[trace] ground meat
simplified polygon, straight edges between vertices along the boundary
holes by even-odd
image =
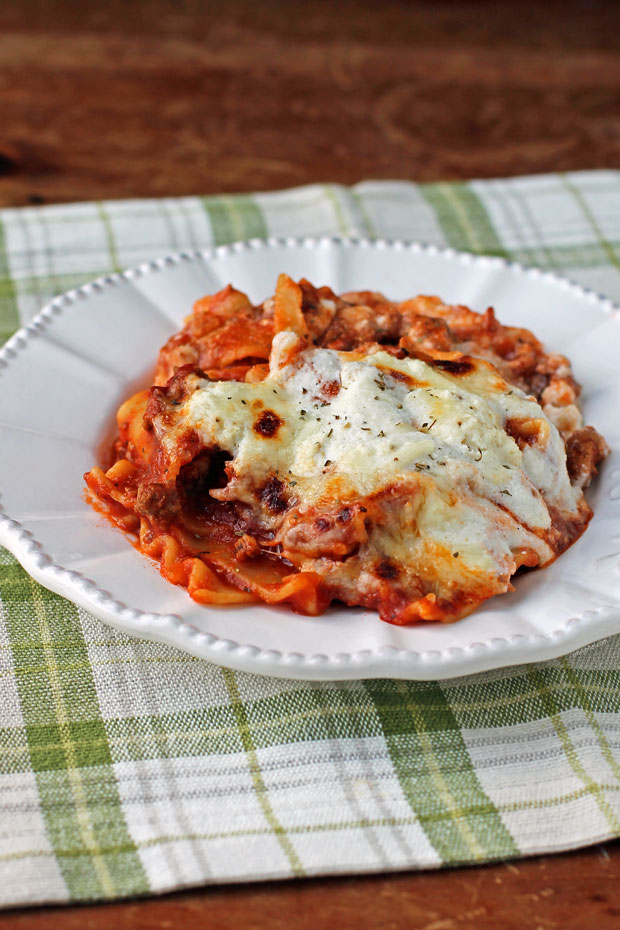
[[[604,458],[608,452],[608,448],[603,438],[591,427],[587,426],[574,432],[568,439],[566,443],[567,457],[567,469],[572,482],[583,488],[588,486],[592,478],[597,473],[597,466]]]
[[[409,327],[401,338],[400,345],[412,355],[419,349],[429,350],[452,351],[453,343],[448,325],[445,320],[439,318],[427,317],[421,315],[413,318]]]
[[[399,337],[401,320],[399,310],[393,305],[386,302],[371,307],[366,305],[345,305],[340,307],[331,324],[318,343],[322,346],[343,351],[351,350],[366,342],[395,342]]]
[[[260,545],[254,537],[246,533],[236,540],[234,547],[234,554],[237,561],[244,561],[255,558],[260,554]]]
[[[173,409],[182,403],[192,388],[191,380],[188,382],[188,375],[193,373],[200,378],[205,378],[205,373],[191,365],[184,365],[175,371],[166,386],[154,386],[150,389],[149,396],[144,416],[144,424],[147,429],[152,429],[154,421],[159,418],[166,422],[167,417],[172,414]]]
[[[169,523],[180,513],[180,504],[176,489],[157,483],[151,484],[141,484],[138,489],[136,501],[136,511],[142,515],[148,517],[158,523]]]

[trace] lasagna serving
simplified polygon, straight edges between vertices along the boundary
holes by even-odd
[[[508,591],[518,569],[547,566],[583,532],[592,514],[583,493],[608,449],[592,426],[583,426],[577,403],[579,390],[566,357],[549,353],[529,331],[499,324],[491,308],[482,314],[423,295],[397,303],[373,291],[341,293],[280,275],[274,296],[257,306],[231,287],[197,301],[182,330],[161,349],[152,387],[129,398],[118,410],[118,435],[107,470],[95,467],[85,477],[90,491],[144,554],[156,560],[165,578],[184,587],[201,604],[234,604],[261,601],[315,616],[336,601],[377,610],[383,620],[397,624],[458,620],[493,595]]]

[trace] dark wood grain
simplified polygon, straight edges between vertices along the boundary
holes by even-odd
[[[349,183],[368,177],[408,178],[421,181],[620,165],[620,4],[615,0],[488,2],[328,2],[324,0],[197,2],[107,0],[106,4],[72,0],[5,0],[0,7],[0,203],[8,205],[89,198],[187,194],[274,188],[325,179]]]
[[[7,913],[0,917],[1,930],[174,930],[351,930],[614,930],[620,926],[620,843],[551,858],[545,857],[491,866],[433,872],[332,879],[311,879],[286,882],[210,888],[139,901],[94,906],[53,908]]]
[[[325,0],[194,2],[175,0],[80,2],[76,0],[6,0],[0,6],[0,205],[121,197],[247,191],[329,180],[350,183],[369,177],[405,178],[419,181],[620,166],[620,2],[603,0],[523,0],[519,3],[392,0],[330,3]],[[473,869],[211,888],[137,902],[4,913],[0,925],[7,930],[207,927],[211,930],[308,929],[313,928],[419,930],[610,930],[620,926],[620,844],[573,853]]]

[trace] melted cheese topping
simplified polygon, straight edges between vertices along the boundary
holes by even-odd
[[[551,525],[549,506],[574,515],[581,495],[569,482],[563,441],[536,401],[502,379],[496,369],[484,360],[468,358],[463,372],[455,373],[417,358],[396,359],[382,350],[365,355],[302,347],[293,333],[280,333],[274,340],[269,377],[260,383],[214,382],[189,374],[187,395],[159,440],[172,456],[181,435],[193,430],[207,447],[215,445],[232,455],[230,481],[225,489],[211,492],[215,498],[243,501],[260,508],[259,488],[274,475],[284,484],[290,504],[302,508],[391,494],[395,486],[408,488],[416,506],[404,507],[391,522],[375,528],[375,546],[382,554],[405,564],[436,547],[450,552],[460,568],[507,577],[514,571],[514,552],[523,546],[535,550],[542,565],[556,554],[543,537]],[[505,429],[509,422],[527,423],[537,440],[520,444]],[[267,415],[268,435],[256,426]]]

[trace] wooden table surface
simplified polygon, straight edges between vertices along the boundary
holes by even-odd
[[[371,176],[420,180],[479,177],[620,165],[620,3],[616,0],[523,0],[519,2],[374,0],[259,0],[3,0],[0,6],[0,203],[5,205],[115,197],[209,193],[275,188],[322,180],[351,183]]]
[[[455,1],[288,0],[149,0],[3,0],[0,11],[0,206],[100,198],[191,194],[276,188],[324,180],[349,183],[366,178],[405,178],[419,181],[620,166],[620,4],[617,0]],[[340,928],[402,930],[574,930],[620,928],[620,843],[582,851],[499,865],[446,871],[210,888],[129,903],[10,912],[0,915],[0,928],[207,928],[215,930]]]

